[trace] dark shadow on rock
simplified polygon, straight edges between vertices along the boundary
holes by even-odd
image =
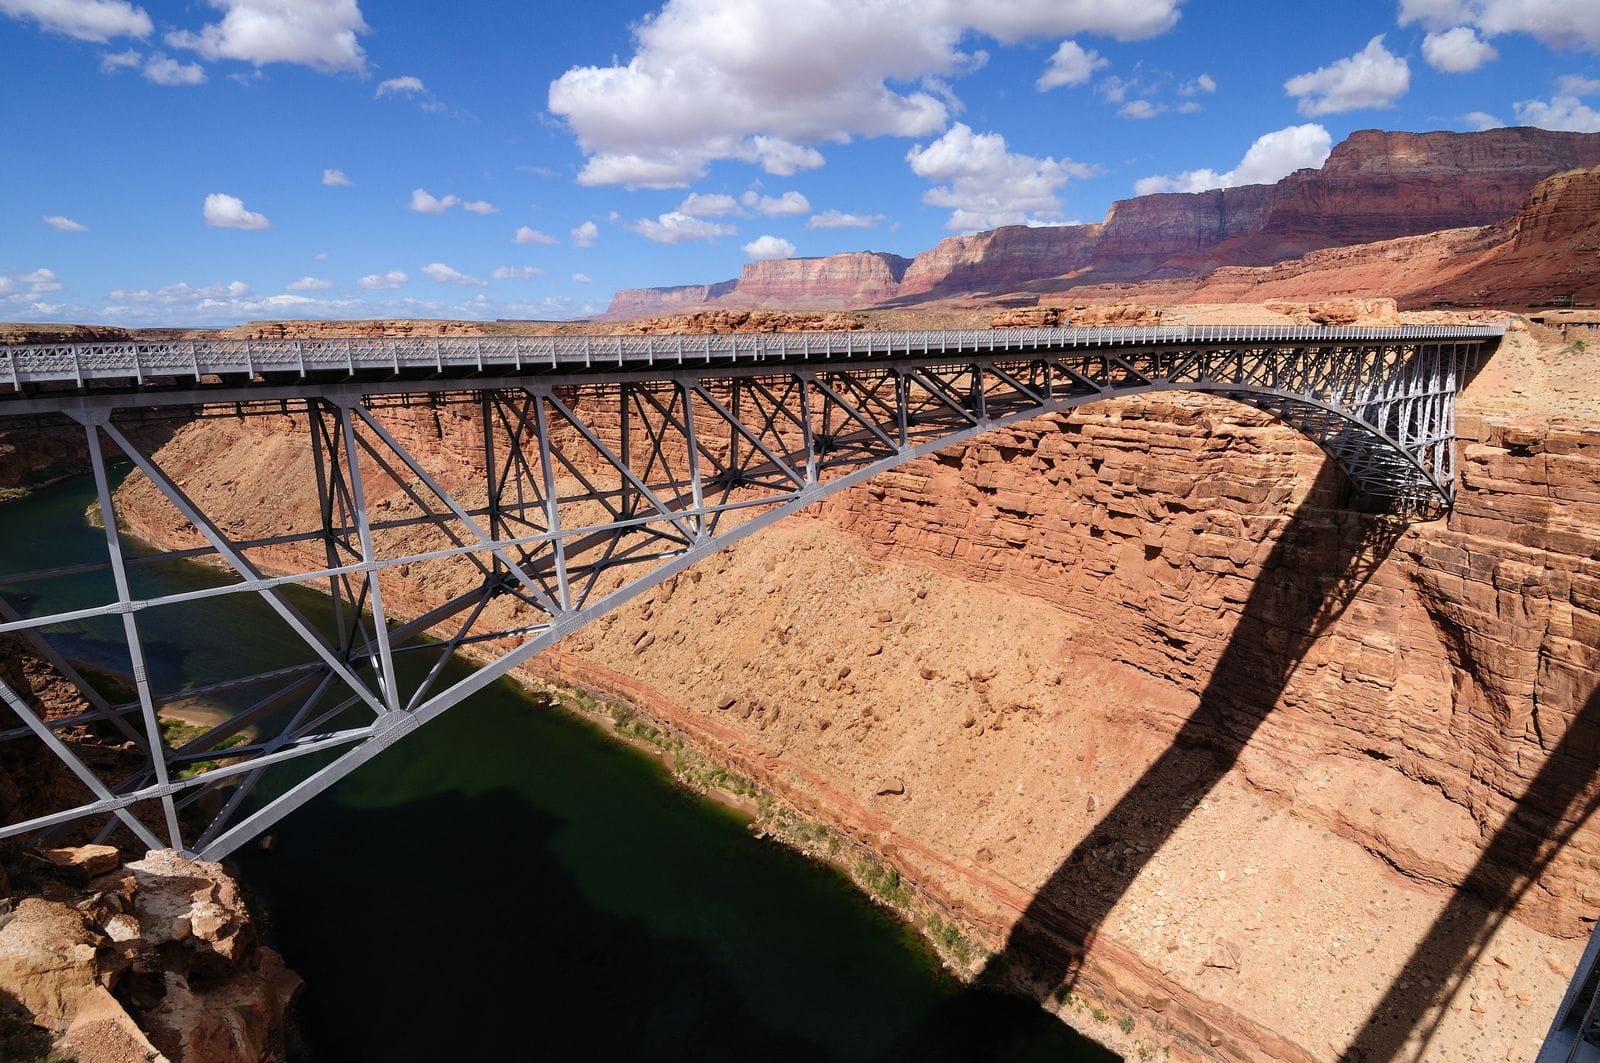
[[[968,995],[1023,991],[1038,999],[1071,991],[1080,977],[1084,957],[1107,917],[1155,853],[1235,765],[1242,751],[1276,706],[1308,649],[1336,620],[1391,551],[1407,526],[1397,518],[1356,513],[1339,507],[1346,481],[1331,462],[1326,462],[1302,507],[1292,514],[1266,560],[1196,708],[1168,746],[1047,879],[1014,926],[1004,947],[976,978]],[[911,1059],[940,1040],[949,1015],[939,1015],[893,1055]]]
[[[1600,806],[1600,779],[1594,768],[1600,760],[1600,691],[1598,687],[1571,723],[1509,815],[1493,836],[1353,1041],[1345,1058],[1353,1063],[1378,1063],[1405,1058],[1422,1058],[1440,1022],[1496,931],[1569,841]],[[1415,1056],[1405,1055],[1407,1040],[1415,1032],[1419,1041]],[[1555,1002],[1541,1001],[1533,1006],[1550,1009],[1553,1019]]]

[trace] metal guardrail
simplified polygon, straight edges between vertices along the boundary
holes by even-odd
[[[113,342],[0,346],[0,385],[73,384],[85,388],[96,382],[115,381],[144,385],[225,375],[344,373],[351,377],[374,373],[477,372],[490,373],[632,369],[690,364],[747,364],[768,361],[870,361],[876,358],[1059,349],[1193,344],[1478,341],[1504,336],[1506,326],[1401,326],[1388,328],[1276,326],[1073,327],[1066,328],[824,333],[758,333],[674,336],[518,336]]]

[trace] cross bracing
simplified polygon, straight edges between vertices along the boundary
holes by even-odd
[[[106,560],[0,579],[0,636],[23,637],[86,690],[84,711],[52,715],[0,680],[13,719],[0,719],[0,739],[30,741],[63,763],[82,788],[70,807],[0,825],[0,836],[50,836],[70,827],[220,858],[397,740],[575,630],[744,536],[903,462],[1014,423],[1102,399],[1167,390],[1212,392],[1267,411],[1315,440],[1347,474],[1355,491],[1401,512],[1438,513],[1453,499],[1455,394],[1502,328],[1412,327],[1399,329],[1211,328],[643,337],[429,339],[54,345],[4,349],[0,368],[0,425],[69,425],[85,442],[102,514],[119,512],[108,465],[129,461],[190,541],[164,552],[131,549],[106,519]],[[315,519],[269,536],[232,535],[131,430],[149,418],[271,416],[273,430],[299,442],[283,477],[314,501]],[[254,608],[252,624],[299,648],[293,660],[241,660],[236,675],[210,677],[202,688],[151,667],[151,635],[172,615],[230,615],[222,600]],[[118,699],[93,693],[50,640],[75,625],[96,625],[120,641],[129,689]],[[466,416],[472,437],[448,459],[405,429],[420,407]],[[143,574],[185,558],[209,562],[216,572],[204,585],[155,586]],[[160,724],[176,706],[226,706],[193,736],[169,741]],[[96,576],[99,596],[63,604],[48,595],[53,579]],[[124,746],[115,764],[88,755],[89,734]]]

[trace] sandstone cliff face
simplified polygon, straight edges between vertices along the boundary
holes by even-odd
[[[1212,260],[1206,254],[1224,241],[1256,230],[1274,186],[1258,185],[1193,193],[1172,193],[1146,196],[1114,203],[1107,217],[1101,238],[1093,250],[1093,280],[1139,279],[1158,272],[1198,273],[1198,264]]]
[[[1575,239],[1587,241],[1591,250],[1600,250],[1595,244],[1595,230],[1600,221],[1600,167],[1565,172],[1543,182],[1530,193],[1515,221],[1514,250],[1521,251],[1569,242]]]
[[[733,292],[738,282],[732,280],[713,284],[674,286],[670,287],[620,290],[614,295],[607,312],[609,317],[628,318],[656,314],[668,313],[687,308],[698,308],[715,302]]]
[[[1085,267],[1101,233],[1102,225],[1073,226],[1009,226],[982,233],[947,238],[928,251],[918,254],[909,266],[894,296],[903,299],[935,292],[1012,291],[1038,279],[1066,277]]]
[[[892,298],[909,263],[906,259],[891,254],[871,251],[839,254],[817,258],[762,261],[745,264],[733,294],[741,305],[760,306],[848,308],[876,303]]]
[[[916,257],[896,284],[860,284],[848,279],[859,256],[753,264],[731,290],[722,285],[703,301],[728,305],[861,307],[893,300],[916,301],[954,294],[1060,290],[1074,285],[1199,276],[1220,267],[1268,265],[1324,248],[1350,246],[1437,231],[1490,225],[1516,214],[1533,185],[1560,171],[1600,165],[1600,135],[1519,128],[1472,133],[1359,131],[1336,146],[1320,170],[1301,170],[1272,185],[1144,196],[1115,203],[1102,225],[1039,228],[1011,227],[946,240]],[[607,316],[621,317],[683,309],[701,288],[639,289],[619,293]]]
[[[1453,305],[1537,306],[1560,294],[1571,294],[1580,305],[1600,302],[1600,169],[1590,168],[1556,174],[1535,185],[1515,215],[1489,226],[1448,230],[1354,246],[1327,248],[1262,268],[1226,267],[1193,281],[1167,281],[1160,297],[1209,302],[1248,301],[1388,293],[1408,309]],[[1107,287],[1106,297],[1127,298],[1128,292]],[[1093,291],[1081,289],[1073,294],[1083,298]],[[1157,294],[1145,288],[1146,298]]]

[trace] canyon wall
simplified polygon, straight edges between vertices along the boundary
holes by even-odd
[[[1085,998],[1129,1020],[1146,1047],[1193,1059],[1390,1059],[1425,1042],[1457,1059],[1526,1058],[1542,1035],[1600,901],[1600,833],[1583,821],[1600,734],[1600,437],[1595,399],[1546,389],[1546,381],[1600,367],[1515,331],[1463,400],[1461,498],[1449,520],[1412,526],[1350,511],[1341,482],[1306,440],[1245,410],[1205,398],[1122,400],[1023,425],[888,473],[740,545],[571,636],[529,670],[632,699],[779,796],[873,848],[1070,1018],[1096,1032]],[[307,525],[314,492],[293,470],[299,429],[285,419],[193,425],[161,451],[169,472],[234,535]],[[470,406],[383,415],[436,475],[473,497],[478,424]],[[185,545],[190,534],[135,477],[121,492],[122,513],[142,535]],[[386,604],[413,612],[455,589],[421,571],[384,588]],[[379,509],[403,499],[374,469],[367,482]]]
[[[910,261],[895,255],[869,251],[838,254],[819,258],[783,259],[747,263],[732,291],[722,301],[730,305],[797,308],[871,305],[893,298]]]
[[[982,233],[945,238],[932,249],[918,254],[909,266],[894,297],[901,299],[935,293],[943,294],[1014,290],[1036,279],[1068,276],[1088,266],[1103,227],[1098,224],[1054,227],[1009,226]]]
[[[955,294],[1057,291],[1074,285],[1198,276],[1220,267],[1268,265],[1322,248],[1348,246],[1443,230],[1491,225],[1515,214],[1535,184],[1557,172],[1600,165],[1600,135],[1517,128],[1470,133],[1358,131],[1336,146],[1321,168],[1297,171],[1274,184],[1145,196],[1115,202],[1103,224],[1035,228],[1013,227],[946,239],[899,269],[874,273],[872,284],[860,280],[862,254],[750,264],[739,280],[712,286],[625,290],[617,294],[606,316],[619,318],[687,309],[703,289],[705,305],[858,308],[881,303],[919,301]]]

